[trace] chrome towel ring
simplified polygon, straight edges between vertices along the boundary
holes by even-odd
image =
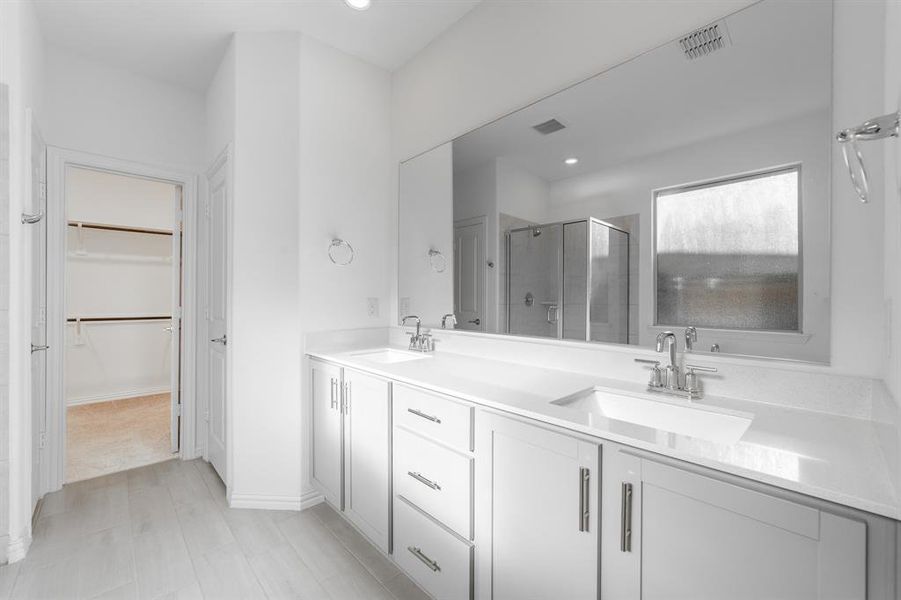
[[[331,240],[328,250],[328,256],[333,263],[339,266],[345,266],[350,264],[354,258],[354,249],[349,243],[342,239],[335,238]]]
[[[858,141],[870,141],[899,136],[899,128],[901,128],[901,112],[895,112],[868,120],[858,126],[842,130],[836,134],[836,139],[841,146],[844,161],[849,173],[850,179],[861,203],[867,203],[869,194],[869,178],[862,153],[858,145]]]

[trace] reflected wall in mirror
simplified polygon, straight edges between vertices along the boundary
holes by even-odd
[[[400,170],[399,311],[420,315],[424,324],[438,325],[443,314],[454,312],[459,329],[524,336],[652,346],[659,331],[674,330],[681,340],[689,326],[699,331],[692,350],[829,362],[829,218],[831,161],[832,3],[763,1],[714,23],[716,40],[705,52],[691,52],[681,38],[403,163]],[[439,274],[428,268],[427,252],[448,248],[452,267]]]

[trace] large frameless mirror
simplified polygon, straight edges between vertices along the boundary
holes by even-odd
[[[399,210],[399,316],[417,313],[425,324],[437,326],[445,313],[455,313],[458,329],[543,338],[651,346],[661,331],[674,331],[693,352],[716,352],[829,362],[829,208],[830,204],[833,4],[765,0],[649,52],[401,164]],[[448,260],[443,272],[430,267],[430,253],[438,251]]]

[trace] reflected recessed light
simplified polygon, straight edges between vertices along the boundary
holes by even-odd
[[[358,10],[365,10],[369,8],[371,4],[371,0],[344,0],[345,3],[352,8]]]
[[[573,157],[564,160],[565,164],[570,165],[574,165],[578,163],[580,159]]]

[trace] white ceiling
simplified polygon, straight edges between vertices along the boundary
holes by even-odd
[[[358,11],[347,7],[342,0],[34,0],[45,42],[106,64],[197,90],[205,90],[218,65],[231,33],[238,31],[294,31],[301,32],[389,71],[398,68],[478,4],[482,0],[374,0],[370,10]]]
[[[632,61],[467,134],[454,141],[454,170],[469,169],[500,157],[550,182],[590,173],[618,163],[780,121],[830,107],[831,100],[832,12],[831,3],[781,2],[774,0],[754,5],[725,19],[733,45],[694,61],[685,60],[678,42],[671,42]],[[562,121],[568,128],[546,136],[536,133],[531,127],[552,118]],[[579,164],[573,167],[562,163],[568,156],[578,156]]]

